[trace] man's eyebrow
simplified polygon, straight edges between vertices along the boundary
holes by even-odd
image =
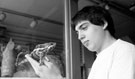
[[[81,29],[83,25],[87,24],[89,23],[84,23],[80,25],[79,28],[80,29]]]

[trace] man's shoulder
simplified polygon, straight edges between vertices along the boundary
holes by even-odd
[[[117,41],[117,46],[119,46],[124,48],[133,49],[131,48],[135,49],[135,45],[129,42],[119,39]]]
[[[134,55],[135,57],[135,45],[126,41],[120,39],[118,40],[117,41],[115,52],[117,52],[117,55],[126,55],[126,56],[130,55]]]

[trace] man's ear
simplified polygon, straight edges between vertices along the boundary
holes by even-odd
[[[108,24],[105,20],[103,27],[104,30],[107,28]]]

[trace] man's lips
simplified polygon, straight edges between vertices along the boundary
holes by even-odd
[[[89,44],[89,40],[87,40],[83,42],[83,45],[87,47]]]

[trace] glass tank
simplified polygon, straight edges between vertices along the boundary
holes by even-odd
[[[81,46],[77,38],[77,37],[76,33],[72,30],[71,25],[71,19],[72,17],[78,9],[77,8],[77,0],[25,0],[0,0],[0,72],[0,79],[11,78],[19,79],[24,78],[32,78],[36,79],[40,78],[35,71],[34,67],[36,68],[37,66],[30,63],[29,57],[33,59],[37,62],[39,66],[46,66],[45,62],[48,61],[50,62],[59,70],[62,77],[68,79],[81,79],[82,74],[81,67],[82,63]]]
[[[57,66],[60,71],[62,76],[65,77],[66,73],[65,72],[65,65],[64,38],[64,0],[0,0],[0,49],[1,47],[0,54],[0,59],[1,65],[0,63],[1,70],[0,68],[1,72],[0,74],[1,78],[39,78],[39,77],[35,72],[32,66],[26,58],[25,56],[28,55],[37,61],[40,65],[45,65],[44,61],[46,61],[46,57],[52,63]]]

